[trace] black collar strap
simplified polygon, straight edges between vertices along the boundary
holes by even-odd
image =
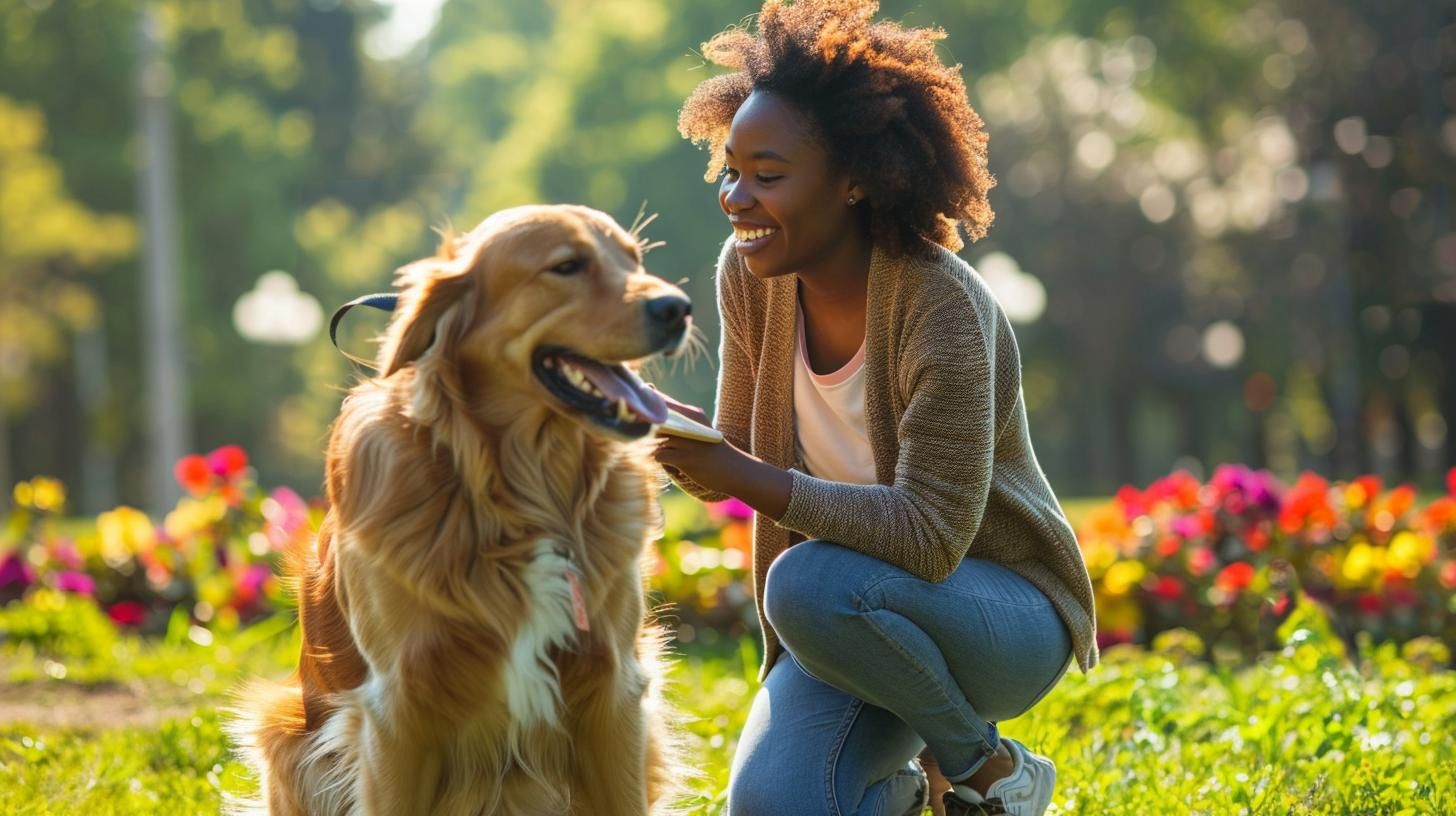
[[[333,313],[329,327],[331,342],[348,358],[359,364],[372,367],[372,363],[350,354],[339,347],[336,336],[337,328],[345,314],[352,308],[356,306],[368,306],[382,311],[391,312],[396,308],[399,297],[396,293],[380,293],[361,296],[341,306]]]

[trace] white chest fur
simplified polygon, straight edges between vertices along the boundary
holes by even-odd
[[[536,543],[535,557],[525,572],[527,606],[522,624],[512,645],[509,662],[504,668],[504,682],[511,719],[517,726],[559,725],[558,714],[561,698],[558,673],[551,656],[551,649],[565,647],[574,642],[577,632],[575,624],[572,589],[567,572],[576,568],[562,553],[563,549],[547,538]]]

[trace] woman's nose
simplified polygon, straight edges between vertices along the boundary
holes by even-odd
[[[741,182],[724,180],[720,189],[721,202],[724,210],[730,212],[744,211],[753,205],[753,200]]]

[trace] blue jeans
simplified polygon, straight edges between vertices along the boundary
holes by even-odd
[[[728,798],[728,816],[898,816],[914,805],[920,775],[910,761],[928,744],[948,779],[963,780],[995,753],[999,739],[995,722],[1020,716],[1053,688],[1070,665],[1071,641],[1064,624],[1046,596],[1015,572],[989,561],[968,559],[943,583],[929,583],[885,562],[824,541],[808,540],[791,547],[777,558],[766,575],[764,610],[787,652],[775,662],[754,700],[732,764]]]

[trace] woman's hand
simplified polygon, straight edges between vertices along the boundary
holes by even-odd
[[[762,461],[740,450],[727,441],[712,443],[671,436],[660,437],[654,456],[658,462],[677,471],[708,490],[727,494],[740,499],[756,510],[776,520],[782,517],[788,508],[792,487],[792,478],[789,472]]]
[[[659,463],[674,468],[708,490],[735,494],[733,487],[742,482],[742,472],[752,459],[728,442],[711,443],[675,436],[662,436],[653,454]],[[693,419],[702,420],[683,413]]]

